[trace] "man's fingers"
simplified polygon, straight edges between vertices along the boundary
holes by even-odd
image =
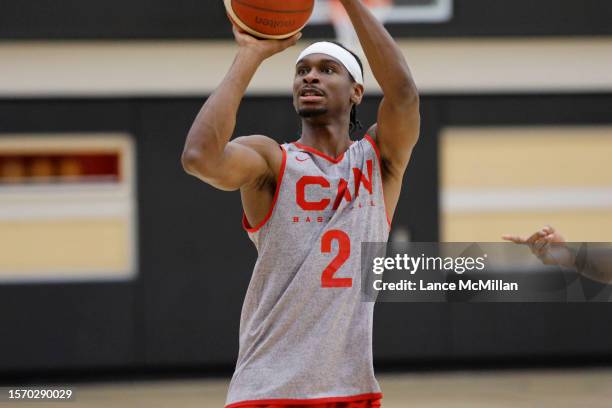
[[[526,243],[531,244],[533,244],[535,241],[539,236],[539,231],[530,236],[526,239]]]
[[[234,36],[237,40],[245,39],[251,37],[253,37],[252,36],[242,29],[234,24],[232,24],[232,28]]]
[[[538,239],[547,235],[544,231],[540,230],[531,235],[526,241],[528,244],[532,244]]]
[[[503,240],[510,241],[517,244],[525,244],[526,242],[526,240],[525,239],[518,236],[510,235],[503,235],[502,238]]]
[[[539,253],[541,252],[544,247],[548,244],[548,242],[545,237],[544,237],[535,241],[533,245],[534,249]]]
[[[284,48],[287,48],[296,44],[302,36],[302,33],[300,32],[287,39],[283,40],[283,44],[282,42]]]
[[[232,24],[232,30],[235,36],[236,35],[241,34],[245,34],[246,32],[242,29],[236,25],[234,24]]]

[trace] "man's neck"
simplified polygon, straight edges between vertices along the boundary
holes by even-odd
[[[351,143],[349,135],[349,129],[347,125],[321,124],[313,124],[303,120],[302,123],[302,133],[298,142],[304,145],[314,148],[323,153],[332,157],[337,157],[347,150]]]

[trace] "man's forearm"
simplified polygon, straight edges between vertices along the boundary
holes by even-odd
[[[357,33],[373,73],[387,99],[397,96],[403,98],[410,96],[417,97],[417,90],[407,63],[400,49],[385,28],[360,0],[340,0],[346,10]]]
[[[229,71],[219,86],[207,100],[194,121],[187,137],[183,153],[184,161],[197,160],[197,156],[206,155],[208,160],[221,156],[226,145],[229,141],[235,128],[236,116],[242,99],[251,80],[262,61],[262,57],[248,49],[240,49]]]

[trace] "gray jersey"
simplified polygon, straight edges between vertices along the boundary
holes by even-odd
[[[385,210],[379,156],[373,140],[367,137],[354,143],[336,160],[299,143],[284,144],[282,166],[272,208],[261,224],[252,228],[243,216],[243,223],[259,254],[243,305],[240,326],[239,355],[226,402],[228,406],[239,406],[247,401],[261,401],[300,400],[342,401],[360,398],[380,397],[380,388],[374,376],[372,356],[372,328],[374,303],[362,302],[360,291],[360,262],[361,242],[386,242],[389,234],[389,221]]]

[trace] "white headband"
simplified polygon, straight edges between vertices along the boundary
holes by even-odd
[[[300,62],[305,57],[312,54],[325,54],[334,58],[340,62],[348,71],[356,82],[362,85],[364,84],[362,71],[356,58],[349,52],[340,46],[330,42],[318,42],[311,45],[304,50],[302,52],[297,59],[296,64]]]

